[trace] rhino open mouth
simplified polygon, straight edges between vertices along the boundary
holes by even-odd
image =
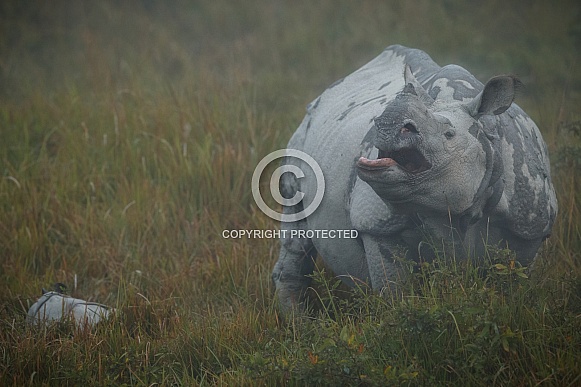
[[[370,160],[364,157],[360,158],[357,164],[360,168],[367,170],[377,170],[386,169],[392,166],[397,165],[406,171],[412,174],[417,174],[425,171],[431,168],[431,164],[426,159],[422,153],[416,149],[412,148],[405,148],[394,151],[386,151],[380,150],[376,160]]]

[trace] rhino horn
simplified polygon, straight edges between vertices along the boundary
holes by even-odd
[[[409,65],[406,64],[404,72],[404,76],[405,86],[403,90],[404,93],[412,94],[417,96],[428,108],[434,103],[434,100],[426,91],[415,77]]]
[[[514,100],[516,93],[522,86],[521,80],[511,75],[500,75],[492,78],[488,81],[481,92],[471,101],[467,104],[468,110],[473,117],[478,118],[483,115],[497,115],[502,113],[508,109]]]

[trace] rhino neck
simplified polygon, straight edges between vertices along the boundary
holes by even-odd
[[[468,228],[482,218],[483,214],[488,212],[498,204],[504,190],[504,181],[500,179],[503,169],[503,164],[498,144],[499,138],[495,135],[491,135],[487,134],[481,130],[471,128],[470,131],[479,140],[486,155],[486,170],[484,176],[474,197],[471,206],[457,216],[456,225],[460,234],[464,236]]]

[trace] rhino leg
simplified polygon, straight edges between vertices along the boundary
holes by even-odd
[[[281,245],[279,257],[272,274],[272,278],[275,285],[282,313],[287,313],[295,309],[303,309],[303,296],[311,281],[307,276],[313,272],[317,252],[310,238],[296,236],[305,233],[297,233],[298,230],[308,231],[307,219],[298,221],[281,223]],[[280,185],[280,194],[287,198],[293,197],[300,187],[300,183],[292,173],[286,173],[281,176]],[[283,213],[287,214],[300,213],[303,209],[302,201],[295,205],[288,207],[283,207]],[[292,164],[297,161],[287,158],[283,163]]]
[[[311,240],[307,238],[291,238],[291,229],[301,229],[307,226],[305,221],[301,221],[290,223],[283,223],[281,229],[286,231],[281,239],[281,247],[279,257],[272,274],[272,278],[275,285],[282,313],[288,313],[295,309],[299,310],[304,308],[303,301],[304,294],[312,279],[307,276],[313,272],[317,252]]]
[[[397,246],[389,241],[385,236],[379,236],[366,234],[361,235],[363,241],[369,272],[369,276],[371,283],[373,289],[387,296],[397,298],[401,292],[401,288],[399,285],[404,278],[405,273],[401,264],[394,259],[394,253],[397,248]]]

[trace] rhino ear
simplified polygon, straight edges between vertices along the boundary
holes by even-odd
[[[484,87],[483,91],[476,96],[472,101],[468,103],[468,108],[471,115],[477,118],[483,115],[497,115],[502,113],[508,109],[514,100],[516,93],[522,86],[521,80],[511,75],[502,75],[491,78]]]
[[[405,86],[403,90],[404,93],[413,94],[417,96],[425,105],[429,107],[434,103],[434,99],[431,97],[417,80],[413,74],[409,65],[405,64],[404,77]]]

